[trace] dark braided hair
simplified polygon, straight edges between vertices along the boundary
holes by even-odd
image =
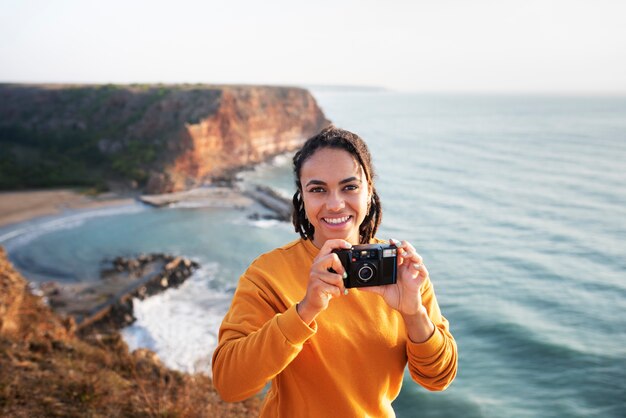
[[[369,243],[374,236],[382,220],[382,208],[380,200],[373,183],[375,174],[371,159],[371,155],[365,142],[357,135],[348,131],[337,128],[331,125],[316,135],[308,139],[302,147],[293,157],[293,165],[296,187],[297,189],[293,197],[292,221],[296,231],[304,239],[313,239],[315,231],[313,226],[306,217],[300,179],[302,165],[318,150],[324,148],[332,148],[347,151],[360,165],[364,170],[368,183],[371,187],[372,197],[368,205],[369,209],[364,220],[359,227],[360,239],[361,244]]]

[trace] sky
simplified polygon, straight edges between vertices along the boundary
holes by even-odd
[[[402,91],[429,92],[561,93],[626,94],[626,0],[380,0],[317,0],[313,1],[281,0],[171,1],[149,0],[0,0],[0,82],[49,83],[181,83],[311,85],[357,85],[382,87]]]

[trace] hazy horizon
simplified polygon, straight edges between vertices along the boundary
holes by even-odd
[[[158,86],[217,86],[259,86],[282,87],[293,87],[316,91],[343,91],[364,92],[381,92],[407,94],[442,96],[451,96],[455,95],[466,96],[492,96],[496,97],[500,96],[567,97],[590,97],[622,98],[626,97],[626,91],[534,91],[524,90],[496,91],[460,90],[454,91],[438,90],[401,90],[373,85],[327,84],[328,85],[317,84],[313,85],[292,83],[275,84],[267,83],[246,83],[178,82],[163,83],[159,82],[134,82],[122,83],[100,82],[87,82],[83,83],[69,82],[34,82],[4,81],[0,80],[0,85],[45,86],[56,86],[61,87],[68,86],[105,86],[109,85],[130,87],[143,85]]]
[[[436,3],[398,0],[384,4],[371,0],[321,1],[314,4],[277,0],[260,3],[247,0],[233,1],[227,4],[182,0],[175,3],[141,0],[130,2],[85,3],[78,0],[62,0],[54,2],[5,0],[0,7],[0,81],[4,83],[129,84],[231,84],[321,86],[362,86],[400,91],[430,93],[626,95],[626,27],[621,20],[626,13],[626,3],[618,0],[555,0],[551,1],[479,0],[472,2],[445,0]]]

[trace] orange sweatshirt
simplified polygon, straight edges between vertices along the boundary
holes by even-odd
[[[410,374],[417,383],[430,390],[444,390],[455,377],[457,368],[457,349],[446,319],[442,316],[430,280],[422,285],[423,302],[436,328],[434,334],[424,343],[413,343],[408,339],[402,316],[375,294],[352,289],[348,295],[331,300],[328,309],[320,313],[311,325],[304,323],[296,311],[296,304],[305,296],[311,264],[319,251],[310,241],[300,239],[258,257],[241,277],[230,308],[220,327],[218,348],[214,351],[212,363],[214,386],[225,401],[239,401],[256,394],[271,380],[271,385],[261,412],[261,417],[365,417],[395,416],[391,403],[399,394],[405,367],[408,363]]]

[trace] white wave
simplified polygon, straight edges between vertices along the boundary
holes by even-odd
[[[291,223],[278,220],[274,219],[262,219],[254,220],[247,218],[243,219],[237,219],[233,221],[234,224],[241,225],[249,225],[258,228],[262,229],[281,228],[285,230],[291,231],[293,227]]]
[[[91,209],[67,212],[63,214],[18,224],[10,228],[0,236],[0,244],[14,248],[24,245],[42,236],[56,231],[77,228],[83,225],[87,220],[102,217],[136,213],[146,210],[144,206],[137,204],[128,205],[105,208]]]
[[[267,229],[278,227],[283,224],[283,222],[276,220],[258,220],[254,221],[249,222],[254,226],[258,228]]]
[[[291,164],[292,162],[293,157],[294,153],[290,152],[291,153],[280,154],[276,156],[272,159],[271,164],[274,166],[285,166]]]
[[[12,240],[13,244],[22,245],[27,243],[38,237],[54,231],[76,228],[84,224],[84,220],[81,219],[65,218],[55,219],[34,225],[30,225],[10,231],[0,236],[0,243],[4,244]]]
[[[286,152],[288,153],[279,154],[266,161],[253,165],[250,170],[242,171],[238,172],[236,176],[237,179],[245,181],[252,181],[259,177],[261,177],[268,172],[279,167],[287,167],[291,165],[294,153],[295,152]]]
[[[291,163],[294,153],[295,152],[287,152],[282,154],[279,154],[266,161],[260,163],[254,166],[254,171],[262,171],[265,169],[276,167],[289,165]]]
[[[130,349],[147,348],[155,352],[167,367],[185,372],[194,373],[199,372],[211,376],[211,356],[217,344],[218,331],[223,317],[227,311],[233,294],[208,288],[208,282],[218,269],[216,265],[204,266],[178,288],[173,288],[142,301],[135,298],[133,303],[136,322],[122,330],[123,337]]]

